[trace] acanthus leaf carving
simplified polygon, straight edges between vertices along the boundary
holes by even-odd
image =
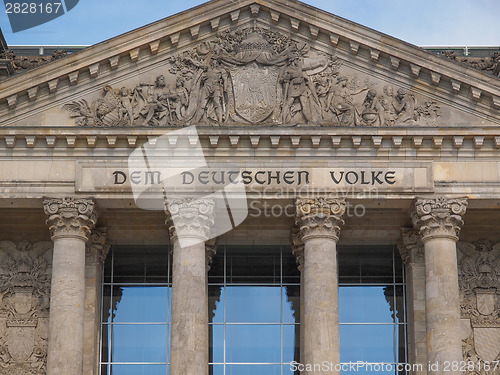
[[[207,273],[210,270],[213,259],[216,254],[217,250],[217,238],[208,239],[205,243],[206,266]]]
[[[47,217],[46,224],[47,222],[52,239],[64,237],[79,237],[86,241],[88,240],[91,230],[94,226],[97,220],[97,213],[95,209],[95,204],[91,199],[68,197],[63,198],[44,199],[44,210]]]
[[[296,213],[295,222],[297,227],[299,228],[301,241],[304,242],[312,238],[318,238],[320,237],[333,239],[337,243],[340,231],[340,227],[345,223],[342,217],[345,212],[347,204],[344,199],[332,199],[321,197],[296,200]]]
[[[438,197],[436,198],[418,198],[414,203],[411,214],[414,227],[419,229],[424,243],[433,238],[449,238],[458,241],[460,230],[463,223],[462,216],[465,214],[467,206],[467,198],[452,198]]]
[[[0,374],[5,375],[22,374],[45,375],[46,365],[47,346],[52,253],[53,244],[49,242],[43,242],[31,243],[27,241],[23,241],[17,244],[9,241],[1,241],[0,246]]]
[[[208,198],[184,197],[186,198],[172,198],[167,201],[165,205],[165,212],[167,216],[166,223],[172,244],[176,239],[189,238],[196,238],[200,239],[204,242],[212,238],[212,234],[214,223],[214,212],[215,204],[213,200]]]
[[[337,57],[311,50],[307,43],[298,41],[273,29],[262,28],[254,26],[218,33],[214,40],[200,42],[192,49],[179,52],[167,59],[169,65],[156,78],[154,82],[140,82],[134,87],[125,86],[117,88],[108,85],[103,87],[100,97],[95,100],[80,99],[63,105],[63,109],[75,120],[76,125],[94,127],[109,126],[113,127],[132,126],[163,127],[172,126],[242,124],[292,125],[309,123],[324,126],[391,126],[405,124],[436,125],[437,118],[441,116],[440,104],[432,100],[418,103],[414,93],[389,85],[379,89],[371,82],[360,83],[358,77],[340,71],[341,63]]]
[[[290,235],[290,241],[292,253],[296,258],[297,267],[299,271],[303,271],[304,259],[304,244],[300,236],[300,232],[299,228],[295,227],[292,227]]]
[[[424,261],[424,246],[421,240],[419,231],[415,229],[411,228],[401,228],[401,239],[397,245],[401,257],[405,264],[413,263],[417,262],[420,263]]]
[[[111,245],[108,239],[107,228],[102,227],[100,228],[96,228],[91,231],[90,237],[86,244],[86,261],[101,264],[103,264],[109,252]]]

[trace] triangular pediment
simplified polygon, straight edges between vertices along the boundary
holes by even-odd
[[[174,127],[190,125],[250,126],[255,125],[298,125],[385,127],[395,126],[442,127],[494,126],[500,124],[500,79],[456,62],[425,52],[419,48],[296,1],[281,0],[240,1],[216,0],[88,48],[80,52],[0,82],[0,106],[1,126],[150,127]]]

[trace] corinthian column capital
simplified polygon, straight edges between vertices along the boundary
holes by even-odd
[[[212,199],[202,198],[187,197],[185,198],[176,198],[168,199],[165,205],[165,210],[167,217],[166,223],[172,243],[176,240],[180,242],[189,241],[204,242],[212,237],[212,231],[214,224],[214,210],[215,204]]]
[[[100,228],[95,228],[91,233],[89,240],[86,244],[86,255],[87,261],[95,263],[103,264],[105,260],[110,249],[111,245],[109,241],[107,232],[107,228],[102,227]]]
[[[337,242],[340,230],[340,226],[344,224],[342,217],[346,209],[346,202],[342,199],[330,199],[321,197],[306,199],[298,199],[296,202],[296,213],[295,222],[300,232],[300,237],[303,242],[313,238],[330,238]]]
[[[462,216],[465,214],[467,206],[467,198],[452,198],[439,197],[435,198],[417,198],[412,206],[411,215],[414,227],[419,230],[423,242],[436,238],[447,238],[454,241],[458,241],[460,230],[463,223]]]
[[[291,250],[293,255],[295,255],[298,268],[299,272],[303,270],[304,258],[304,244],[301,239],[300,236],[300,232],[298,228],[294,226],[291,230],[290,238]]]
[[[401,257],[405,264],[424,262],[424,246],[420,234],[419,230],[412,228],[401,228],[401,239],[397,245]]]
[[[59,238],[81,238],[84,242],[88,240],[91,231],[97,220],[97,213],[95,209],[95,204],[92,199],[88,199],[69,197],[57,198],[43,199],[44,210],[47,217],[46,223],[49,227],[50,234],[53,241]]]
[[[207,272],[211,269],[211,265],[213,258],[216,254],[217,248],[217,240],[218,239],[214,238],[210,239],[205,242],[205,248],[206,264],[206,268]]]

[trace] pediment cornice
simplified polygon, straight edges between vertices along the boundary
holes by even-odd
[[[482,113],[483,118],[498,118],[500,106],[500,79],[476,70],[460,63],[434,55],[410,44],[299,2],[287,0],[245,0],[241,1],[215,0],[98,44],[87,49],[0,82],[0,113],[4,112],[7,118],[12,116],[15,109],[22,103],[24,108],[30,108],[32,104],[57,95],[63,91],[114,74],[124,66],[129,66],[158,53],[167,54],[211,36],[220,31],[246,24],[258,18],[260,22],[266,22],[323,48],[331,48],[331,53],[340,56],[351,64],[359,64],[373,70],[390,69],[401,79],[405,79],[420,90],[433,93],[437,96],[447,97],[447,101],[456,103]]]

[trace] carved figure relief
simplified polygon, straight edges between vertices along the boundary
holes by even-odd
[[[255,27],[219,33],[215,41],[199,43],[194,49],[178,53],[168,59],[169,66],[151,82],[142,82],[133,87],[104,87],[99,98],[90,102],[84,99],[64,104],[63,109],[69,112],[79,126],[144,126],[157,127],[168,126],[242,124],[292,125],[309,123],[324,126],[392,126],[400,124],[434,125],[441,109],[433,100],[418,104],[415,94],[398,87],[379,87],[373,82],[359,82],[359,77],[339,72],[341,64],[337,57],[311,50],[308,44],[296,41],[276,31]]]
[[[18,244],[8,241],[1,241],[0,246],[0,374],[7,375],[46,374],[46,364],[51,270],[52,242],[44,242],[32,243],[25,241]]]
[[[489,240],[480,240],[473,243],[457,242],[459,273],[459,282],[462,299],[461,306],[461,314],[463,319],[467,319],[470,323],[470,329],[467,333],[467,337],[463,342],[463,352],[465,360],[470,360],[476,363],[479,361],[488,362],[500,360],[500,243],[493,245]],[[498,374],[498,371],[494,372],[478,369],[474,372],[468,372],[468,374]]]

